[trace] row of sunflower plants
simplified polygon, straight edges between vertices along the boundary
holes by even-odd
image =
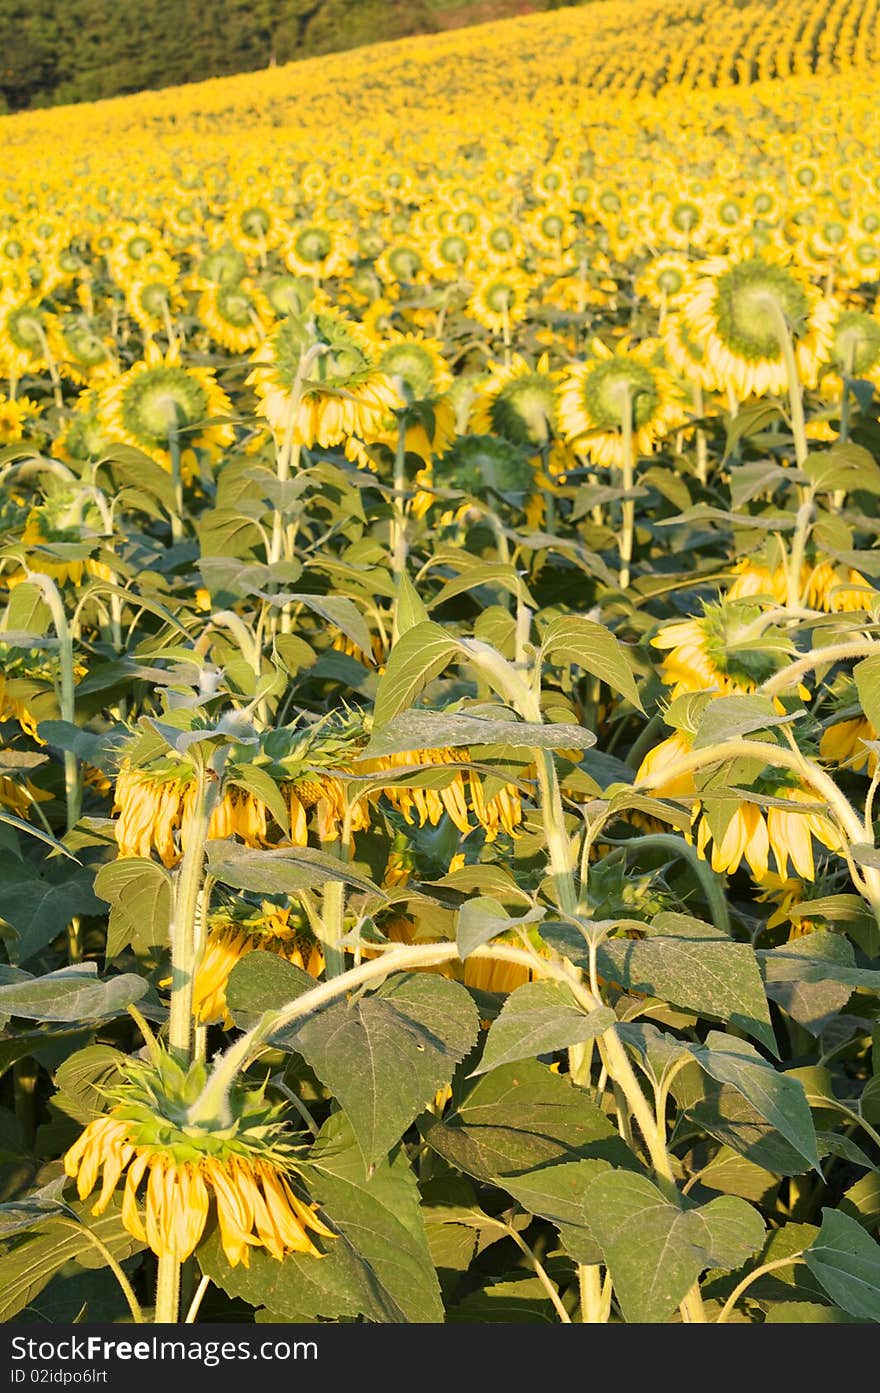
[[[518,457],[498,436],[460,440],[461,471],[426,509],[422,460],[404,449],[413,409],[402,408],[391,484],[293,441],[291,422],[339,400],[312,366],[339,351],[339,325],[322,317],[284,321],[292,362],[273,355],[277,453],[271,471],[247,455],[222,462],[213,499],[174,465],[180,411],[151,418],[170,456],[167,475],[131,447],[112,450],[87,482],[61,475],[51,458],[14,446],[5,463],[13,501],[34,489],[87,523],[80,540],[12,542],[3,699],[13,738],[4,753],[4,1061],[9,1089],[4,1313],[168,1320],[227,1317],[247,1302],[262,1319],[410,1321],[862,1320],[876,1318],[876,1084],[869,1035],[876,1000],[880,855],[872,848],[879,693],[868,581],[817,551],[842,512],[880,493],[880,473],[861,447],[803,450],[796,373],[790,378],[795,467],[745,460],[729,470],[736,511],[702,507],[670,520],[685,533],[713,522],[773,539],[733,571],[724,597],[698,615],[658,624],[633,597],[627,550],[611,532],[604,561],[567,536],[529,531],[526,490],[506,487]],[[627,466],[650,366],[624,353],[601,361],[594,387],[622,410],[613,467]],[[612,626],[534,593],[555,588],[554,552],[590,577]],[[196,539],[204,593],[183,588]],[[255,527],[266,555],[228,542]],[[768,316],[786,349],[784,302]],[[550,503],[577,513],[578,485]]]

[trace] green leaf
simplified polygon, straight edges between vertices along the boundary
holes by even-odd
[[[342,882],[364,892],[386,899],[384,892],[368,878],[330,854],[307,847],[285,847],[274,850],[253,850],[232,842],[218,840],[207,843],[208,867],[211,875],[225,885],[264,894],[296,894],[304,889],[319,888],[329,880]]]
[[[92,873],[84,868],[73,869],[66,861],[50,860],[38,868],[11,856],[3,856],[0,860],[0,882],[3,888],[1,915],[15,932],[15,937],[7,940],[10,959],[16,963],[25,962],[43,949],[64,930],[75,915],[101,914],[104,906],[92,891]]]
[[[316,986],[316,981],[305,971],[277,954],[266,951],[255,950],[248,953],[235,964],[229,977],[226,990],[227,1005],[239,1027],[246,1028],[264,1012],[282,1007]]]
[[[477,567],[469,568],[465,573],[447,581],[430,603],[429,610],[433,610],[449,600],[476,588],[488,585],[504,590],[531,607],[537,608],[537,603],[520,575],[511,565],[503,563],[481,562]]]
[[[740,1196],[726,1195],[713,1200],[698,1211],[708,1233],[707,1252],[710,1266],[730,1270],[739,1268],[761,1249],[765,1240],[765,1222],[759,1211]]]
[[[614,1128],[589,1095],[536,1060],[527,1060],[503,1066],[480,1078],[454,1110],[447,1110],[442,1120],[427,1115],[418,1121],[421,1132],[430,1146],[454,1166],[481,1180],[498,1182],[500,1177],[523,1174],[554,1163],[583,1159],[619,1159],[621,1142]]]
[[[518,917],[512,917],[501,903],[492,896],[478,896],[465,902],[459,911],[456,928],[456,939],[460,956],[464,960],[477,948],[488,942],[497,935],[508,932],[517,925],[526,925],[539,922],[543,919],[546,911],[542,909],[533,909]]]
[[[291,1253],[280,1263],[258,1248],[250,1254],[250,1267],[229,1268],[216,1234],[198,1250],[202,1270],[232,1297],[241,1297],[253,1306],[265,1306],[282,1318],[364,1316],[368,1321],[400,1323],[440,1322],[444,1319],[438,1284],[427,1244],[415,1179],[402,1148],[378,1164],[369,1176],[349,1122],[343,1113],[336,1113],[325,1122],[308,1162],[308,1187],[311,1197],[320,1203],[320,1217],[340,1235],[336,1240],[319,1240],[325,1256],[321,1259]]]
[[[822,1214],[822,1224],[817,1238],[804,1254],[807,1267],[834,1303],[852,1316],[880,1323],[880,1246],[856,1220],[838,1211],[824,1207]]]
[[[79,1233],[44,1219],[43,1224],[2,1256],[3,1282],[0,1294],[0,1322],[10,1321],[30,1303],[60,1269],[73,1259],[90,1268],[104,1267],[104,1260],[88,1236],[90,1230],[106,1245],[117,1260],[121,1260],[144,1248],[122,1226],[120,1215],[121,1201],[113,1200],[107,1211],[97,1219],[90,1214],[92,1200],[83,1203],[74,1202],[69,1206],[82,1225]]]
[[[168,944],[173,899],[173,889],[170,874],[155,862],[141,857],[128,857],[106,864],[100,868],[94,882],[95,893],[111,905],[105,958],[110,961],[131,943],[138,951]]]
[[[51,1101],[68,1115],[85,1125],[106,1111],[106,1099],[101,1090],[119,1074],[128,1057],[108,1044],[96,1043],[72,1053],[55,1071],[54,1081],[58,1090]]]
[[[103,981],[98,979],[96,965],[92,963],[79,963],[36,978],[23,972],[19,979],[0,986],[0,1013],[44,1021],[81,1021],[107,1019],[123,1014],[128,1005],[140,1000],[149,990],[149,984],[141,977],[126,972]]]
[[[385,1155],[442,1086],[449,1082],[456,1066],[470,1050],[477,1037],[479,1022],[477,1009],[468,992],[458,984],[438,976],[425,974],[394,974],[374,993],[326,1008],[287,1036],[291,1046],[302,1054],[320,1080],[332,1091],[347,1115],[367,1164],[372,1164]]]
[[[704,708],[693,744],[695,749],[704,748],[792,722],[794,716],[790,713],[780,715],[774,706],[772,698],[754,694],[712,698]]]
[[[865,714],[875,727],[880,730],[880,654],[875,654],[859,662],[853,669],[853,673],[860,703]]]
[[[400,636],[390,653],[386,669],[379,682],[374,709],[374,731],[388,723],[392,718],[409,709],[425,686],[440,673],[458,649],[458,643],[443,629],[429,620],[416,625]]]
[[[611,1009],[603,1006],[589,1013],[584,1012],[564,985],[551,981],[526,983],[512,992],[505,1002],[499,1015],[490,1027],[479,1066],[472,1073],[477,1075],[514,1061],[561,1050],[597,1037],[616,1024],[616,1016]]]
[[[176,504],[173,481],[168,471],[143,452],[133,446],[119,443],[108,446],[95,469],[96,475],[105,465],[109,465],[112,476],[117,487],[127,484],[146,491],[158,499],[169,512],[175,512]]]
[[[880,495],[880,470],[868,450],[852,442],[836,442],[826,450],[819,452],[811,452],[803,466],[803,470],[817,492],[852,491],[858,490]]]
[[[764,1228],[760,1215],[744,1202],[731,1197],[718,1197],[699,1209],[682,1209],[666,1199],[656,1186],[644,1176],[622,1170],[604,1172],[589,1184],[582,1202],[584,1221],[600,1246],[611,1275],[624,1318],[629,1323],[665,1323],[707,1266],[735,1267],[739,1255],[750,1256],[761,1244]]]
[[[558,1317],[544,1287],[538,1278],[523,1272],[506,1275],[502,1280],[490,1283],[469,1294],[446,1312],[447,1323],[470,1323],[482,1325],[558,1324]]]
[[[404,571],[399,578],[397,596],[397,608],[396,612],[398,632],[401,636],[418,625],[429,621],[428,610],[415,588],[408,574]]]
[[[622,644],[603,626],[591,620],[577,616],[569,615],[553,619],[544,632],[542,639],[542,653],[544,657],[579,666],[623,696],[640,711],[644,711],[629,658]]]
[[[0,808],[0,823],[13,827],[18,831],[52,847],[54,851],[58,852],[76,864],[81,864],[67,847],[50,834],[28,822],[10,813],[6,809]]]
[[[869,984],[858,980],[863,976],[877,978],[875,986],[880,987],[880,973],[862,973],[855,965],[855,957],[849,941],[838,933],[814,932],[789,941],[777,949],[764,950],[758,954],[763,966],[768,996],[782,1006],[789,1015],[817,1037],[847,1003],[855,986]]]
[[[648,993],[681,1008],[697,1012],[701,1016],[731,1022],[776,1053],[776,1045],[761,975],[752,945],[734,942],[722,931],[684,915],[666,915],[663,921],[664,932],[653,932],[644,939],[608,939],[599,948],[598,963],[601,975],[621,983],[626,989]]]
[[[691,1046],[692,1052],[703,1070],[715,1081],[729,1085],[742,1095],[757,1111],[803,1158],[809,1167],[820,1170],[815,1130],[802,1082],[777,1071],[747,1042],[712,1030],[708,1035],[704,1046]]]
[[[515,719],[492,719],[460,712],[434,712],[418,710],[405,712],[395,717],[374,733],[361,758],[370,759],[412,751],[448,747],[502,745],[519,750],[536,748],[551,749],[573,748],[586,750],[596,743],[595,734],[578,725],[550,723],[541,724],[521,722]]]
[[[275,605],[286,604],[301,604],[338,629],[365,653],[371,653],[371,638],[369,630],[359,610],[351,600],[339,595],[317,595],[306,593],[285,592],[278,595],[267,595],[266,598]]]

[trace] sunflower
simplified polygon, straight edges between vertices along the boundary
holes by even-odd
[[[96,509],[83,506],[83,498],[77,495],[61,492],[30,510],[19,540],[22,546],[35,553],[29,557],[30,569],[47,575],[59,585],[70,584],[81,586],[85,575],[111,581],[114,575],[109,567],[95,555],[99,544],[95,536],[101,521]],[[8,582],[10,589],[27,578],[23,570],[9,575]]]
[[[111,438],[131,445],[141,450],[165,468],[170,469],[172,450],[176,443],[181,452],[181,464],[184,471],[193,469],[195,449],[203,450],[213,459],[234,440],[233,427],[213,419],[231,414],[231,403],[216,381],[212,369],[182,365],[177,349],[170,349],[164,356],[155,344],[149,343],[142,360],[101,391],[98,406],[98,422]]]
[[[684,413],[669,375],[656,363],[656,345],[648,340],[632,348],[624,338],[613,352],[597,338],[592,343],[593,358],[569,369],[561,385],[559,399],[559,426],[576,453],[585,455],[600,465],[622,468],[625,462],[622,427],[626,412],[631,413],[633,445],[637,455],[651,454],[659,438],[684,421]]]
[[[198,303],[198,316],[213,340],[230,353],[241,355],[257,347],[264,337],[271,318],[251,283],[244,279],[234,283],[211,285],[204,289]]]
[[[76,1179],[79,1199],[87,1199],[101,1178],[101,1190],[91,1212],[98,1216],[106,1210],[121,1178],[126,1175],[120,1218],[126,1231],[158,1255],[185,1260],[197,1248],[214,1205],[223,1249],[230,1266],[249,1266],[250,1248],[262,1248],[279,1262],[290,1252],[322,1257],[308,1232],[328,1239],[334,1236],[293,1188],[292,1178],[296,1170],[295,1153],[280,1107],[267,1102],[264,1089],[239,1081],[231,1090],[226,1117],[199,1119],[197,1102],[206,1080],[205,1065],[195,1065],[186,1073],[165,1052],[149,1063],[129,1061],[121,1068],[122,1080],[113,1091],[111,1111],[91,1121],[64,1157],[65,1174]],[[138,1205],[138,1190],[146,1178],[143,1216]]]
[[[36,418],[43,409],[42,405],[27,397],[11,399],[0,393],[0,445],[16,443],[23,439],[27,422]]]
[[[379,356],[378,368],[387,378],[398,385],[399,394],[409,408],[405,418],[405,449],[428,461],[434,452],[445,450],[455,437],[455,411],[445,395],[452,382],[452,376],[445,361],[441,342],[416,334],[394,334]],[[393,444],[396,437],[396,428],[387,435],[388,442]]]
[[[0,299],[0,365],[7,374],[17,378],[27,372],[39,372],[53,364],[49,340],[54,318],[37,303],[14,295],[4,294]]]
[[[445,812],[464,837],[473,830],[469,814],[485,829],[487,842],[494,842],[501,830],[513,836],[522,821],[522,808],[519,793],[515,785],[507,784],[487,800],[479,774],[475,770],[460,768],[443,788],[408,787],[391,780],[382,794],[410,826],[417,817],[419,826],[437,825]],[[458,766],[467,764],[470,757],[466,749],[426,749],[357,762],[358,772],[372,774],[421,766]]]
[[[375,260],[375,271],[386,286],[412,285],[424,279],[425,259],[419,248],[404,240],[396,239],[386,246]]]
[[[662,680],[672,688],[672,698],[688,692],[713,691],[720,695],[753,691],[786,661],[791,650],[789,641],[776,629],[766,626],[756,636],[753,623],[761,613],[756,607],[722,601],[705,605],[703,615],[665,625],[651,640],[651,645],[667,652],[659,668]]]
[[[863,714],[851,718],[837,721],[824,730],[820,740],[819,753],[824,760],[856,772],[866,769],[873,778],[878,765],[878,754],[866,746],[865,741],[877,742],[878,733],[872,722]]]
[[[173,282],[170,278],[148,277],[137,276],[128,283],[125,293],[126,310],[145,335],[168,332],[168,325],[173,322],[173,316],[182,306],[181,297],[175,292]]]
[[[516,269],[500,269],[478,279],[468,302],[468,313],[493,335],[503,334],[505,342],[509,342],[511,328],[522,321],[526,316],[531,285],[527,277]]]
[[[352,248],[341,232],[319,223],[309,223],[296,228],[281,249],[282,258],[288,270],[295,275],[320,280],[336,276],[344,276],[350,268]]]
[[[271,277],[260,285],[265,302],[277,318],[282,318],[289,314],[302,314],[309,306],[313,297],[314,289],[311,283],[292,275],[278,274]]]
[[[99,396],[97,391],[88,390],[80,393],[67,425],[54,442],[54,452],[58,458],[77,464],[89,461],[96,461],[105,458],[112,444],[111,438],[102,426],[99,416]]]
[[[52,324],[51,339],[52,352],[61,373],[79,385],[98,384],[106,381],[119,371],[111,341],[103,338],[94,326],[83,316],[70,312],[59,316]]]
[[[515,354],[509,365],[491,364],[488,378],[483,382],[473,404],[470,425],[477,434],[496,434],[534,455],[546,456],[555,447],[555,462],[560,468],[570,463],[569,457],[557,447],[557,403],[558,375],[549,371],[548,357],[545,353],[533,367],[521,356]]]
[[[469,957],[462,963],[447,963],[425,971],[460,981],[473,990],[497,994],[508,994],[531,980],[532,971],[523,965],[489,959],[485,960]],[[386,937],[392,942],[410,945],[436,941],[438,935],[433,929],[407,916],[398,914],[382,926]],[[500,935],[495,941],[521,947],[521,941],[514,935]],[[363,956],[370,956],[366,949]]]
[[[687,255],[673,252],[660,255],[651,260],[635,281],[635,294],[663,312],[680,304],[692,286],[693,276]]]
[[[226,1004],[226,988],[231,971],[242,958],[252,951],[259,950],[275,953],[316,978],[322,974],[324,962],[320,946],[308,935],[306,922],[302,916],[291,924],[292,909],[264,901],[259,909],[240,900],[226,908],[213,911],[209,916],[204,950],[195,973],[193,988],[193,1013],[200,1024],[220,1023],[223,1029],[231,1029],[233,1021]]]
[[[644,778],[652,779],[652,791],[659,797],[684,798],[695,796],[697,791],[693,773],[679,773],[680,762],[692,752],[692,738],[677,729],[644,756],[636,774],[636,784]]]
[[[400,409],[404,404],[388,375],[381,371],[368,338],[356,324],[334,310],[321,308],[311,318],[290,315],[280,323],[252,357],[253,369],[246,382],[254,386],[263,412],[279,439],[285,437],[295,400],[294,442],[307,447],[343,445],[348,458],[369,464],[363,443],[382,439],[388,414]],[[308,352],[314,351],[314,361],[304,384],[301,378],[301,365]]]
[[[196,785],[189,767],[162,762],[146,768],[136,767],[125,761],[117,774],[112,812],[119,814],[112,828],[120,857],[150,857],[154,848],[166,867],[176,866],[185,851],[191,832],[195,808]],[[237,835],[251,849],[268,846],[268,809],[255,795],[237,788],[229,788],[212,812],[208,830],[209,839],[223,839]]]
[[[230,285],[239,282],[247,273],[247,263],[243,254],[228,241],[208,253],[199,263],[195,286],[201,289],[205,283]]]
[[[787,267],[757,256],[741,261],[719,258],[704,264],[703,271],[684,310],[689,330],[703,347],[719,387],[733,389],[741,400],[750,395],[782,394],[789,387],[780,335],[783,323],[794,339],[794,351],[801,383],[814,386],[820,366],[828,360],[835,306]]]
[[[746,800],[737,805],[720,839],[716,837],[705,814],[701,817],[697,831],[697,848],[701,856],[712,841],[711,863],[713,871],[732,873],[746,860],[756,880],[760,882],[766,878],[771,853],[780,877],[787,876],[789,859],[796,875],[807,881],[815,880],[815,866],[812,843],[813,838],[829,850],[839,850],[841,846],[840,834],[812,793],[793,782],[780,782],[775,785],[767,779],[761,779],[761,791],[772,800],[767,808]]]
[[[871,609],[878,592],[862,574],[853,568],[826,559],[815,563],[805,561],[801,570],[800,591],[803,604],[826,613],[858,612]],[[765,559],[744,558],[732,567],[735,578],[727,590],[726,599],[730,602],[759,597],[773,600],[780,605],[786,604],[788,580],[787,569],[783,564]]]

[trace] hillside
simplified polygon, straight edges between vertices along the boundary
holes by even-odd
[[[120,0],[0,0],[0,111],[93,100],[241,72],[249,72],[314,55],[343,50],[378,41],[431,32],[517,14],[560,8],[583,0],[211,0]]]

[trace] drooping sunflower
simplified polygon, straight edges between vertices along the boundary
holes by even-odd
[[[184,474],[193,469],[195,450],[203,451],[212,460],[234,440],[232,425],[216,419],[231,415],[231,402],[218,385],[212,369],[181,364],[178,349],[171,349],[164,355],[155,343],[146,346],[144,358],[101,391],[98,406],[98,420],[111,438],[137,447],[167,470],[171,464],[171,452],[176,441]]]
[[[740,400],[752,395],[781,394],[789,387],[781,336],[784,331],[792,335],[799,378],[804,385],[814,386],[820,366],[828,361],[832,326],[837,307],[789,267],[757,255],[740,261],[720,257],[703,264],[703,272],[683,310],[689,330],[703,347],[719,387],[733,390]]]
[[[732,874],[745,859],[759,883],[766,878],[771,853],[779,875],[785,878],[790,858],[795,875],[811,882],[815,877],[813,839],[831,851],[840,850],[841,835],[814,794],[783,775],[780,770],[774,783],[770,777],[759,780],[759,791],[772,802],[766,807],[744,800],[736,806],[720,839],[715,838],[708,817],[703,813],[697,828],[697,849],[702,855],[712,842],[711,863],[713,870]]]
[[[20,536],[20,542],[28,551],[28,568],[47,575],[60,585],[69,584],[80,586],[87,575],[112,581],[112,570],[99,556],[101,520],[96,508],[80,494],[69,490],[59,490],[31,508]],[[12,588],[27,578],[25,571],[17,571],[9,575],[7,584]]]
[[[825,559],[814,562],[804,561],[800,581],[800,596],[804,605],[828,613],[871,611],[879,593],[863,575],[851,567]],[[761,597],[771,599],[780,605],[786,604],[788,577],[785,565],[772,557],[742,558],[733,568],[734,579],[727,591],[726,598],[730,601]]]
[[[704,615],[664,625],[651,640],[651,645],[667,652],[660,666],[661,679],[671,687],[672,698],[687,692],[714,691],[721,695],[753,691],[783,665],[792,650],[790,642],[782,632],[768,625],[755,632],[755,621],[762,612],[757,607],[723,601],[704,605]]]
[[[295,409],[293,440],[303,446],[329,448],[342,443],[347,457],[368,464],[364,444],[383,438],[387,416],[405,404],[387,374],[381,371],[370,341],[359,326],[336,311],[322,307],[309,317],[290,315],[281,321],[252,357],[254,367],[247,380],[259,397],[262,411],[280,441],[284,437]],[[301,366],[310,352],[313,360],[304,380]]]
[[[407,787],[404,783],[390,780],[382,795],[411,825],[417,817],[419,826],[437,825],[445,812],[464,837],[474,830],[469,814],[485,829],[487,842],[494,842],[501,830],[513,836],[522,821],[522,806],[518,789],[512,784],[506,785],[488,799],[485,794],[480,776],[475,770],[461,767],[442,788]],[[469,752],[463,748],[456,750],[447,748],[415,751],[359,761],[357,767],[359,772],[372,774],[421,766],[464,766],[469,762]]]
[[[116,779],[113,812],[118,814],[113,830],[120,857],[135,856],[149,858],[154,848],[166,867],[172,867],[180,861],[188,843],[195,813],[196,784],[190,767],[161,760],[148,767],[137,767],[124,760]],[[249,848],[267,847],[270,815],[266,806],[254,795],[242,789],[230,788],[212,812],[208,832],[210,840],[239,836]]]
[[[322,1257],[309,1233],[331,1240],[334,1235],[295,1191],[296,1151],[283,1117],[283,1107],[267,1101],[264,1089],[239,1081],[231,1090],[226,1115],[202,1118],[197,1108],[206,1080],[205,1066],[197,1063],[187,1073],[164,1052],[153,1062],[127,1061],[121,1070],[122,1080],[111,1093],[113,1104],[109,1112],[91,1121],[64,1157],[65,1174],[76,1179],[79,1198],[86,1199],[101,1180],[101,1190],[91,1212],[98,1216],[106,1210],[120,1180],[125,1176],[121,1215],[123,1228],[161,1257],[189,1258],[200,1242],[213,1206],[224,1252],[231,1266],[249,1266],[251,1248],[262,1248],[279,1262],[290,1252]],[[145,1179],[144,1213],[139,1208],[138,1193]]]
[[[631,414],[633,448],[638,455],[650,454],[661,437],[684,421],[684,410],[673,383],[665,369],[657,364],[657,345],[648,340],[633,347],[624,338],[613,351],[597,338],[592,343],[593,358],[569,368],[561,385],[559,399],[559,426],[574,451],[603,466],[621,467],[624,463],[623,422],[627,411]]]
[[[868,716],[860,715],[836,721],[824,730],[820,740],[819,751],[822,758],[830,763],[858,772],[866,768],[872,778],[878,766],[878,754],[866,746],[865,741],[877,742],[878,732]]]
[[[316,978],[323,972],[324,960],[320,945],[309,935],[307,920],[291,906],[281,906],[265,900],[259,907],[238,899],[224,908],[215,910],[209,916],[204,950],[195,973],[193,985],[193,1014],[200,1024],[220,1023],[225,1030],[231,1028],[233,1022],[226,1003],[226,988],[231,971],[245,955],[258,950],[275,953]]]
[[[455,413],[452,405],[445,395],[452,383],[452,376],[444,358],[441,342],[413,333],[393,335],[379,356],[378,367],[398,388],[399,394],[409,409],[406,419],[405,449],[426,461],[430,460],[434,452],[443,452],[455,437]],[[391,444],[396,438],[396,430],[391,430],[387,438]]]

